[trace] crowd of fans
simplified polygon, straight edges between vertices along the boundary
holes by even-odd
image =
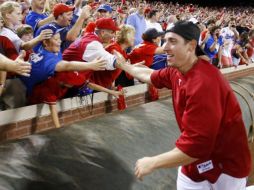
[[[55,125],[59,126],[55,104],[60,99],[81,94],[85,95],[93,90],[106,92],[116,97],[123,94],[123,91],[115,91],[117,85],[126,86],[134,85],[136,81],[128,74],[115,67],[117,60],[114,55],[114,51],[120,52],[124,58],[132,64],[140,64],[157,69],[167,66],[167,56],[163,53],[164,33],[179,20],[187,20],[199,26],[201,32],[199,45],[209,58],[211,63],[219,69],[244,64],[248,65],[254,62],[254,22],[253,9],[249,7],[199,7],[199,5],[167,3],[156,1],[149,2],[121,0],[123,1],[89,0],[18,0],[16,1],[0,1],[0,22],[0,53],[11,60],[18,60],[22,57],[31,64],[32,69],[29,77],[20,72],[13,73],[4,71],[0,71],[0,110],[8,109],[38,103],[46,103],[50,105]],[[27,56],[19,56],[24,49]]]

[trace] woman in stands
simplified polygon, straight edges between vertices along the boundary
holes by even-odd
[[[247,32],[244,32],[240,34],[240,38],[237,41],[232,50],[232,55],[233,65],[236,66],[244,64],[248,65],[250,62],[250,60],[247,54],[247,48],[249,41],[249,37]]]
[[[150,28],[143,33],[142,38],[144,40],[141,44],[134,48],[130,54],[129,53],[128,57],[130,60],[131,64],[139,63],[140,62],[145,61],[144,66],[145,64],[148,68],[149,67],[152,65],[154,56],[155,55],[164,53],[163,47],[158,46],[158,45],[161,40],[161,36],[162,36],[166,33],[164,32],[159,32],[155,29],[154,28]]]

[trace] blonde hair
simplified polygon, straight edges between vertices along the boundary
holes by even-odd
[[[133,26],[129,25],[123,25],[120,30],[121,31],[117,31],[116,35],[116,39],[117,43],[122,44],[129,41],[129,36],[131,33],[135,33],[135,28]]]
[[[44,8],[44,12],[52,13],[54,5],[58,3],[60,3],[60,1],[58,0],[46,0]]]
[[[12,13],[15,9],[16,8],[21,8],[20,4],[16,2],[12,1],[8,1],[4,2],[4,3],[0,5],[0,13],[2,14],[2,18],[3,18],[5,25],[6,23],[6,14],[8,14]]]

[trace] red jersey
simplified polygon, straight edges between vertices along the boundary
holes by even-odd
[[[209,63],[203,60],[199,60],[185,75],[181,74],[177,69],[170,67],[152,72],[151,79],[153,85],[158,88],[166,87],[172,90],[172,99],[177,122],[182,133],[176,142],[176,147],[189,156],[195,158],[199,159],[195,162],[182,167],[182,172],[194,181],[200,181],[207,180],[212,183],[216,182],[219,176],[223,173],[238,178],[242,178],[248,176],[251,168],[251,158],[248,146],[247,137],[239,104],[230,86],[218,69],[214,67]],[[201,170],[205,168],[206,170]]]
[[[63,53],[63,60],[72,61],[81,61],[85,62],[84,58],[83,60],[83,55],[86,49],[87,45],[93,41],[100,41],[98,37],[93,33],[86,33],[82,38],[78,39],[71,44]],[[82,74],[85,75],[86,75],[86,81],[91,76],[93,71],[83,71]]]
[[[90,81],[107,88],[111,87],[113,82],[116,80],[121,73],[123,71],[120,69],[116,69],[112,71],[97,71],[93,72],[93,73],[90,78]],[[112,54],[114,50],[118,51],[125,59],[127,59],[127,55],[126,53],[117,42],[115,42],[106,47],[106,51],[107,51]]]

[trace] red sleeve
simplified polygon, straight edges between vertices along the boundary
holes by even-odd
[[[159,70],[154,71],[151,76],[151,81],[152,83],[155,87],[161,89],[159,88],[163,88],[165,87],[169,89],[173,89],[172,88],[171,78],[170,80],[172,70],[169,66],[168,68],[166,68]]]
[[[176,142],[176,147],[191,157],[195,158],[204,159],[210,156],[213,150],[218,133],[222,118],[222,107],[226,104],[221,101],[223,98],[220,97],[220,87],[217,85],[212,86],[208,85],[203,81],[196,81],[194,85],[193,80],[191,85],[189,82],[186,86],[188,86],[185,97],[186,99],[186,103],[185,110],[182,117],[181,127],[182,131],[181,135]],[[212,100],[207,99],[212,97]]]
[[[1,36],[0,37],[0,45],[1,53],[10,59],[15,60],[18,56],[18,51],[17,53],[16,49],[13,44],[7,37]]]

